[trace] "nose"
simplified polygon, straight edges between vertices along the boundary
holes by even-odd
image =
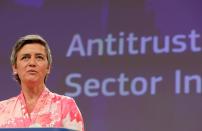
[[[29,62],[29,66],[36,66],[36,59],[33,57],[31,57]]]

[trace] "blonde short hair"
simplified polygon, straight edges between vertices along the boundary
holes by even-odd
[[[33,35],[27,35],[22,37],[17,40],[12,49],[11,55],[10,58],[11,65],[14,66],[12,65],[16,66],[17,56],[17,54],[24,45],[29,44],[38,43],[45,47],[45,50],[49,66],[52,64],[52,57],[50,48],[47,42],[44,38],[39,35],[31,34]],[[14,74],[14,78],[20,83],[21,83],[20,79],[18,75],[19,74]],[[45,83],[46,79],[46,77],[44,81]]]

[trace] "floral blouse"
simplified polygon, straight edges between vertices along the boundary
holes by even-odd
[[[15,128],[36,127],[55,127],[61,128],[59,127],[66,128],[80,131],[84,131],[84,125],[83,121],[82,116],[73,98],[56,94],[51,92],[46,88],[45,88],[38,100],[33,110],[30,114],[28,113],[23,93],[22,92],[17,96],[0,102],[0,128]]]

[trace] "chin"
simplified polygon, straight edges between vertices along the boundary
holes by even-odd
[[[27,81],[25,82],[31,83],[35,83],[40,82],[40,80],[35,78],[30,78],[25,80]]]

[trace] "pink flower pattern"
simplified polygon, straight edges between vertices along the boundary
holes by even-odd
[[[47,88],[45,88],[38,100],[36,105],[33,110],[30,114],[27,112],[27,109],[23,93],[22,92],[17,96],[0,102],[0,127],[3,128],[16,128],[35,127],[54,127],[59,128],[61,127],[80,131],[84,131],[84,125],[82,115],[75,102],[74,99],[69,97],[50,92]]]

